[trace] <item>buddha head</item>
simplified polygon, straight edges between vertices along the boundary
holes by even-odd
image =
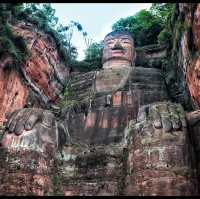
[[[103,68],[121,68],[125,66],[133,66],[134,64],[135,54],[134,45],[134,41],[130,33],[126,31],[113,31],[105,36],[104,41],[103,56],[102,58]]]

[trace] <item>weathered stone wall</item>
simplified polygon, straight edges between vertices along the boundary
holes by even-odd
[[[136,54],[135,65],[138,66],[153,67],[157,68],[161,68],[163,59],[165,59],[167,55],[167,51],[166,46],[149,45],[147,46],[141,47],[134,49],[136,50]]]
[[[127,167],[127,177],[126,175],[124,194],[127,195],[145,196],[154,195],[164,196],[177,195],[198,195],[198,186],[194,155],[194,149],[191,142],[189,133],[186,127],[182,126],[182,128],[177,130],[173,130],[169,132],[166,131],[163,124],[163,129],[156,129],[153,124],[153,115],[151,110],[149,110],[147,117],[138,118],[138,122],[136,123],[132,133],[133,135],[129,148]],[[162,109],[166,106],[174,106],[164,102],[157,105]],[[180,115],[180,117],[184,117],[184,115]]]
[[[11,149],[0,148],[0,161],[1,159],[0,179],[1,184],[0,187],[0,194],[1,196],[5,195],[10,196],[38,196],[51,195],[53,192],[53,183],[52,179],[54,174],[54,162],[51,156],[34,151],[28,151],[21,148]]]
[[[27,101],[28,94],[28,90],[26,86],[22,80],[19,75],[16,71],[4,71],[1,67],[0,70],[0,124],[2,124],[5,120],[5,114],[8,113],[12,112],[17,109],[22,108],[24,107]]]
[[[85,195],[93,196],[104,195],[120,195],[122,190],[123,183],[123,179],[126,172],[124,165],[125,161],[123,159],[125,155],[123,148],[120,144],[110,143],[110,145],[87,145],[82,142],[76,145],[69,146],[64,149],[64,158],[58,158],[57,161],[59,165],[57,176],[58,174],[59,185],[56,194],[65,195],[65,196],[78,195],[82,196]]]

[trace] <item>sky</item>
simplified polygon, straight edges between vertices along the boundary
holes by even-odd
[[[59,19],[59,23],[63,25],[69,24],[71,20],[78,22],[83,26],[83,30],[87,32],[89,37],[92,38],[92,42],[99,42],[104,39],[105,35],[112,31],[112,25],[121,18],[124,18],[133,15],[139,11],[143,9],[148,9],[151,7],[151,3],[51,3],[52,7],[56,10],[55,15]],[[84,50],[86,49],[86,45],[83,37],[81,33],[77,31],[74,31],[72,41],[73,45],[77,48],[78,52],[78,60],[84,60]]]

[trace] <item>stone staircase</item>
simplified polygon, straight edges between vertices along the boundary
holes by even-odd
[[[87,101],[89,99],[91,91],[95,76],[96,71],[91,71],[91,72],[76,74],[71,77],[70,82],[72,87],[72,91],[74,94],[74,99],[80,102],[85,101]]]

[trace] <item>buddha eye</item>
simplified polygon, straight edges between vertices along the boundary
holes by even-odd
[[[107,41],[107,45],[109,45],[113,44],[113,41],[109,41],[108,43]]]
[[[123,43],[130,44],[130,41],[126,40],[122,41]]]

